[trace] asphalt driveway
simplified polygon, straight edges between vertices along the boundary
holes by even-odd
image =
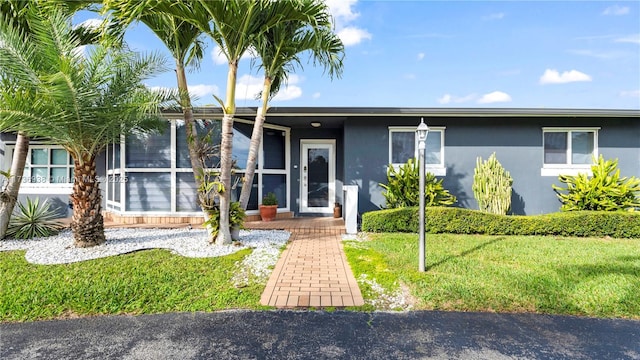
[[[640,359],[640,321],[584,318],[527,314],[507,314],[432,312],[387,313],[280,311],[228,311],[213,313],[187,313],[135,316],[113,316],[54,321],[0,324],[0,359],[284,359]]]

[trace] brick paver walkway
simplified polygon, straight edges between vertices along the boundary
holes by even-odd
[[[351,270],[346,260],[341,241],[343,227],[337,232],[336,227],[325,223],[325,228],[313,226],[300,226],[289,229],[292,233],[290,241],[277,263],[266,286],[261,298],[261,304],[283,308],[308,307],[340,307],[365,305],[359,288]]]

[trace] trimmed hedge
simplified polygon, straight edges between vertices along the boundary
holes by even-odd
[[[426,232],[432,233],[475,234],[498,235],[549,235],[591,237],[640,238],[640,213],[632,212],[612,212],[590,211],[560,212],[556,213],[530,216],[500,215],[486,213],[474,210],[450,207],[428,207],[426,213]],[[367,212],[362,215],[362,231],[377,232],[418,232],[419,226],[419,207],[408,207]]]

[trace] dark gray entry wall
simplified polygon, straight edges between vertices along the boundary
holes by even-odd
[[[640,176],[640,125],[637,119],[538,117],[475,117],[471,118],[454,117],[424,118],[428,126],[445,126],[445,165],[448,173],[444,178],[443,185],[459,199],[456,206],[477,209],[477,204],[472,191],[473,175],[477,157],[488,158],[494,151],[501,163],[511,174],[514,180],[512,202],[512,214],[538,214],[559,211],[560,204],[551,186],[553,184],[561,185],[556,176],[540,176],[543,165],[543,127],[598,127],[598,153],[607,158],[618,158],[622,176]],[[386,172],[389,156],[389,126],[418,126],[420,118],[386,117],[352,117],[345,121],[344,142],[344,185],[359,185],[359,214],[385,207],[380,183],[386,183]]]

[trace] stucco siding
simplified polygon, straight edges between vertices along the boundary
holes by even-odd
[[[474,209],[478,208],[472,189],[474,169],[478,155],[485,159],[494,152],[501,163],[511,174],[513,180],[512,213],[525,215],[555,212],[559,210],[560,204],[551,184],[560,184],[556,176],[541,176],[544,155],[542,127],[570,128],[575,127],[598,127],[598,151],[606,158],[618,158],[622,176],[638,176],[640,172],[640,126],[629,119],[581,118],[583,119],[534,117],[516,118],[424,118],[428,126],[445,126],[445,165],[447,172],[443,182],[444,187],[458,198],[457,206]],[[378,184],[386,182],[386,170],[388,162],[389,126],[417,126],[419,119],[399,118],[351,118],[345,122],[345,184],[359,185],[359,213],[384,208],[382,189]]]

